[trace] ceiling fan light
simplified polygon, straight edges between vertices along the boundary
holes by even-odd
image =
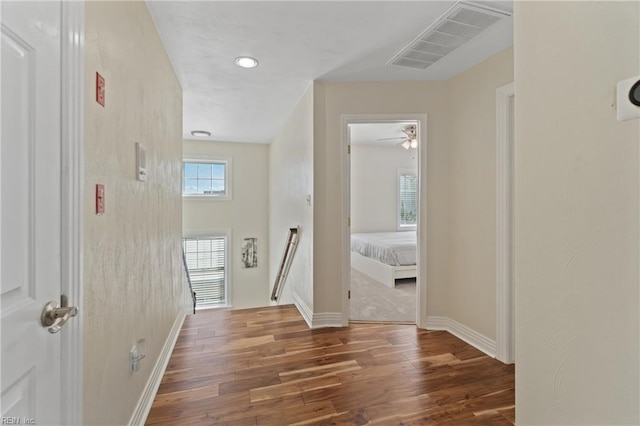
[[[192,132],[191,130],[191,135],[195,137],[209,137],[211,136],[211,132],[204,130],[193,130]]]
[[[410,147],[415,149],[416,147],[417,149],[418,143],[417,139],[413,138],[415,139],[411,139],[410,143]]]
[[[401,145],[404,149],[409,150],[412,146],[412,142],[408,140],[405,140]]]

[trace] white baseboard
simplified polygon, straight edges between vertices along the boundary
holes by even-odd
[[[158,358],[134,411],[132,416],[128,424],[132,426],[144,425],[150,410],[164,374],[183,323],[186,316],[186,312],[180,312],[175,321]]]
[[[340,312],[330,313],[332,312],[324,313],[313,313],[312,309],[294,292],[294,303],[300,313],[309,327],[313,329],[329,327],[343,327],[343,314]]]
[[[460,323],[448,317],[434,316],[428,316],[426,323],[426,328],[429,330],[443,330],[450,333],[476,348],[491,357],[495,358],[496,354],[496,343],[495,341]]]
[[[312,324],[311,328],[340,327],[343,327],[343,316],[342,312],[326,312],[324,313],[314,313],[313,315]]]
[[[300,313],[303,317],[309,327],[312,328],[313,312],[311,308],[306,304],[295,291],[293,293],[294,303],[296,307]]]

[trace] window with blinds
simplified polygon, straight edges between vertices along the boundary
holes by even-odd
[[[193,290],[196,294],[196,309],[221,306],[227,305],[226,266],[226,257],[227,237],[222,235],[202,237],[191,237],[183,238],[183,245],[187,267],[189,272]]]
[[[405,172],[401,171],[398,175],[398,181],[399,187],[398,206],[399,228],[412,228],[416,226],[417,221],[418,193],[417,195],[418,182],[417,175],[413,172]]]

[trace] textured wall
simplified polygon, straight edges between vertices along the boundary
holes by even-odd
[[[231,240],[229,248],[231,270],[229,277],[230,300],[233,308],[245,308],[269,305],[269,244],[268,233],[269,173],[268,169],[269,155],[269,144],[228,143],[186,140],[183,147],[183,155],[184,159],[231,158],[231,186],[232,200],[209,200],[184,198],[183,203],[183,234],[205,234],[209,231],[224,230],[231,230]],[[258,237],[258,266],[254,268],[243,268],[241,264],[241,250],[243,238]]]
[[[313,205],[314,201],[313,176],[313,114],[314,88],[310,86],[293,110],[286,123],[270,145],[269,150],[270,173],[269,180],[269,197],[270,273],[270,286],[272,286],[281,260],[289,228],[300,226],[299,244],[279,303],[293,303],[295,293],[309,309],[313,309],[313,259],[312,255],[314,236]],[[306,196],[311,196],[311,206],[307,205]]]
[[[639,161],[640,119],[618,123],[612,104],[617,81],[640,75],[640,2],[515,2],[515,186],[516,328],[516,419],[518,424],[640,424],[639,319]]]
[[[382,146],[352,145],[351,153],[351,233],[366,232],[388,232],[397,230],[398,214],[397,202],[398,190],[398,169],[405,169],[417,171],[417,150],[406,150],[398,146]]]
[[[144,2],[86,2],[85,92],[85,135],[84,296],[84,424],[122,425],[128,422],[174,321],[178,316],[182,298],[181,221],[182,90],[163,48]],[[142,362],[140,371],[134,374],[129,372],[129,352],[136,339],[146,338],[147,356]],[[135,163],[135,141],[146,145],[149,180],[143,183],[136,180]],[[99,216],[94,215],[94,189],[96,183],[104,183],[106,190],[106,214]],[[95,71],[100,72],[106,79],[106,107],[102,107],[95,102]]]
[[[448,316],[491,339],[496,339],[496,129],[496,88],[513,82],[513,48],[508,48],[448,81],[450,101],[449,125],[450,185],[449,192],[450,232],[449,261],[450,283],[449,287],[450,309]]]
[[[421,246],[428,249],[421,251],[421,262],[428,276],[429,298],[423,301],[430,315],[446,315],[448,299],[447,293],[448,271],[448,153],[447,142],[448,120],[447,112],[448,102],[445,82],[388,82],[342,83],[316,82],[314,116],[315,123],[314,158],[315,223],[314,258],[314,312],[338,312],[342,310],[341,299],[342,279],[341,262],[350,254],[342,252],[341,227],[344,220],[342,216],[342,187],[345,178],[342,174],[341,114],[399,114],[426,113],[428,148],[421,167],[428,181],[426,196],[421,198],[423,209],[428,198],[428,240],[422,234]]]

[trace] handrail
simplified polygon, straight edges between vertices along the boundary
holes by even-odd
[[[193,314],[197,313],[196,312],[196,294],[193,290],[189,271],[186,260],[186,256],[184,251],[184,247],[183,246],[182,252],[182,256],[184,269],[186,274],[188,284],[190,293],[192,295],[193,307]]]
[[[283,255],[278,272],[275,279],[273,290],[271,296],[271,301],[277,301],[281,293],[290,269],[294,254],[297,248],[299,227],[294,228],[290,228]]]

